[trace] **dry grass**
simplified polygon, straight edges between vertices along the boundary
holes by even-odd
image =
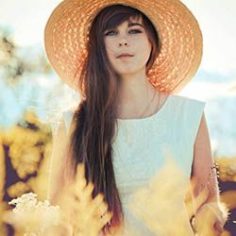
[[[223,215],[227,217],[227,209],[223,207],[224,205],[220,203],[212,203],[203,205],[204,207],[199,208],[206,199],[207,194],[207,190],[203,191],[193,202],[191,196],[192,185],[176,164],[170,158],[164,167],[152,178],[147,186],[138,190],[131,199],[129,206],[130,211],[139,219],[146,224],[150,231],[159,236],[167,236],[171,235],[180,236],[187,236],[194,235],[189,220],[192,214],[198,212],[195,218],[195,227],[199,236],[213,236],[217,235],[213,227],[215,220]],[[101,230],[105,224],[109,222],[113,214],[107,211],[107,204],[104,200],[102,194],[98,194],[94,199],[91,195],[93,188],[93,183],[86,183],[84,172],[84,165],[80,164],[77,170],[76,181],[71,185],[66,187],[67,191],[60,198],[60,211],[56,208],[48,203],[39,202],[31,196],[31,200],[28,198],[15,200],[16,207],[14,211],[7,215],[7,221],[11,223],[22,235],[29,235],[34,232],[36,235],[65,236],[93,236],[102,235]],[[128,226],[125,230],[125,235],[135,236],[134,226]],[[123,235],[124,229],[122,225],[120,228],[115,230],[111,235]],[[16,213],[18,207],[18,216]]]

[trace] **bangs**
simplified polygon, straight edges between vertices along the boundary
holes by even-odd
[[[113,29],[117,27],[121,24],[127,20],[130,21],[142,19],[142,16],[137,14],[132,14],[128,15],[125,13],[120,13],[122,14],[117,14],[112,16],[107,22],[107,24],[105,24],[102,30],[103,30],[103,32],[106,30]]]
[[[119,4],[117,4],[115,5],[109,6],[103,9],[103,10],[99,13],[103,15],[103,19],[100,26],[101,26],[101,31],[103,32],[110,29],[114,29],[125,21],[127,20],[129,21],[138,20],[142,19],[142,13],[136,9],[135,9],[131,7]]]

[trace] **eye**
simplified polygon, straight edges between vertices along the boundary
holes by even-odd
[[[132,29],[128,31],[131,32],[133,34],[134,33],[135,34],[142,33],[142,31],[138,29]]]
[[[117,33],[117,31],[115,30],[107,30],[106,32],[105,30],[104,36],[110,36],[118,34]],[[142,30],[138,29],[133,29],[129,30],[129,33],[133,34],[137,34],[142,33]]]
[[[117,32],[114,30],[107,30],[109,31],[105,31],[104,35],[106,36],[111,35],[113,35]]]

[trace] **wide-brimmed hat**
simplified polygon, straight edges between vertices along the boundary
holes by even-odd
[[[191,12],[184,4],[177,0],[143,0],[139,1],[135,0],[63,0],[54,10],[49,18],[45,28],[45,48],[48,59],[52,66],[60,77],[63,80],[74,89],[78,90],[78,79],[87,56],[86,45],[88,38],[88,34],[91,24],[97,13],[105,7],[115,4],[121,4],[133,7],[144,13],[150,20],[158,32],[161,42],[161,50],[152,67],[148,72],[148,80],[160,91],[176,93],[188,82],[192,79],[200,64],[202,56],[202,36],[199,24]]]

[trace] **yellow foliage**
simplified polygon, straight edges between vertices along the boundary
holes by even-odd
[[[19,233],[37,233],[37,235],[59,236],[65,235],[69,236],[75,235],[80,236],[98,236],[103,226],[111,220],[112,213],[107,211],[107,204],[104,202],[102,194],[98,194],[95,198],[92,198],[93,185],[90,183],[86,184],[84,173],[84,165],[78,165],[76,177],[76,181],[65,188],[69,191],[61,195],[60,202],[61,210],[59,211],[58,207],[50,205],[48,201],[42,202],[38,202],[33,193],[25,194],[18,198],[13,200],[12,203],[16,204],[16,208],[11,212],[7,212],[4,217],[5,221],[13,225]]]
[[[21,196],[13,200],[8,204],[17,206],[11,211],[5,212],[3,217],[4,221],[13,226],[17,233],[17,235],[23,235],[21,236],[32,235],[43,236],[46,231],[52,226],[58,224],[60,217],[60,211],[59,207],[55,206],[51,206],[48,201],[41,202],[36,199],[36,194],[32,193],[28,193]]]
[[[4,144],[9,146],[9,155],[13,167],[16,171],[19,177],[23,179],[28,175],[32,174],[36,172],[39,166],[39,161],[40,163],[42,155],[45,151],[46,144],[51,142],[51,135],[49,127],[46,125],[42,125],[39,121],[36,116],[33,112],[27,112],[25,116],[26,120],[27,121],[37,125],[37,130],[34,130],[19,126],[11,127],[8,131],[1,134]]]
[[[164,235],[187,236],[193,235],[192,229],[189,220],[189,215],[192,211],[190,202],[189,195],[187,196],[188,204],[185,205],[184,199],[186,194],[189,187],[189,183],[188,178],[184,176],[182,172],[171,159],[168,159],[165,165],[149,182],[147,186],[137,191],[130,201],[129,206],[132,211],[140,220],[146,224],[151,232],[156,235]],[[170,174],[174,178],[170,178]]]
[[[3,218],[2,218],[7,209],[7,204],[5,203],[0,199],[0,234],[1,236],[3,235],[7,235],[5,225],[4,227],[4,222]]]
[[[66,186],[66,192],[61,197],[59,202],[64,214],[66,225],[70,225],[74,235],[83,236],[97,236],[105,224],[109,222],[112,216],[112,213],[107,211],[108,208],[107,203],[104,202],[102,194],[98,194],[93,200],[92,195],[91,196],[94,187],[92,183],[86,184],[84,164],[80,164],[77,168],[76,177],[75,181],[70,186]]]
[[[38,195],[39,199],[46,199],[47,195],[48,188],[49,172],[49,166],[51,150],[52,146],[51,142],[45,145],[44,159],[42,161],[39,170],[38,168],[37,177],[29,178],[28,184],[31,188],[33,192],[34,192]]]
[[[13,198],[17,197],[21,195],[26,192],[30,191],[30,187],[31,186],[27,185],[27,183],[20,181],[18,181],[18,182],[14,184],[9,187],[8,186],[7,192],[10,197]]]
[[[32,174],[37,171],[40,159],[41,159],[41,153],[40,153],[38,148],[37,147],[33,147],[21,146],[21,147],[15,143],[10,146],[10,150],[9,153],[10,155],[13,168],[15,169],[19,177],[23,179],[23,177],[24,179],[27,175]]]
[[[190,215],[195,213],[194,224],[198,236],[215,236],[214,224],[216,220],[222,217],[224,210],[220,208],[218,203],[212,202],[204,205],[207,194],[206,189],[198,195],[194,201],[190,197],[191,187],[187,178],[175,164],[169,160],[163,168],[151,179],[146,187],[141,188],[134,194],[129,203],[129,208],[137,217],[142,220],[155,235],[164,235],[187,236],[194,235],[189,220]],[[92,198],[93,184],[86,182],[84,165],[80,164],[77,169],[75,181],[69,185],[66,186],[59,199],[59,204],[61,208],[60,222],[55,225],[49,225],[45,221],[45,217],[34,217],[28,207],[24,211],[20,211],[21,213],[18,218],[9,218],[8,221],[17,220],[17,228],[22,234],[25,233],[26,227],[31,230],[42,230],[40,235],[51,236],[95,236],[102,235],[101,230],[111,219],[112,213],[108,211],[108,205],[104,200],[102,194],[98,194],[95,198]],[[47,221],[52,222],[54,218],[49,217],[56,214],[48,208],[54,208],[44,203],[47,211]],[[127,226],[125,235],[136,236],[134,227]],[[123,224],[121,227],[113,231],[110,235],[123,236]],[[43,232],[41,225],[47,225]],[[169,178],[171,173],[174,178]],[[41,206],[34,203],[34,206]],[[25,201],[19,201],[21,203]]]
[[[2,144],[1,135],[0,137],[0,235],[6,235],[6,228],[4,226],[2,217],[5,210],[6,210],[7,206],[3,201],[4,190],[5,176],[5,160],[3,148]]]
[[[0,214],[2,217],[3,209],[7,208],[2,206],[8,206],[1,201],[5,190],[11,198],[17,197],[26,192],[33,190],[39,194],[42,199],[46,194],[46,187],[47,177],[44,173],[48,172],[47,160],[50,153],[51,138],[50,127],[40,122],[34,112],[25,112],[25,123],[21,121],[21,126],[14,126],[7,130],[1,130],[0,137]],[[20,181],[12,185],[7,189],[3,189],[5,181],[5,162],[4,164],[5,157],[2,148],[3,143],[5,146],[9,146],[9,156],[11,163],[13,167],[20,178],[24,178],[31,174],[37,174],[37,177],[29,178],[28,182],[24,182]],[[4,228],[1,224],[1,218],[0,220],[0,235],[7,235],[4,233],[2,233]],[[27,128],[27,121],[31,125],[33,125],[37,128],[33,129]]]
[[[4,154],[3,145],[1,139],[1,135],[0,138],[0,203],[3,198],[4,185],[5,181],[5,158]]]
[[[129,206],[132,212],[147,225],[150,230],[158,235],[190,236],[193,232],[189,221],[191,216],[195,215],[194,221],[194,227],[197,231],[199,236],[209,236],[214,235],[214,231],[213,224],[217,219],[226,217],[227,209],[220,208],[219,203],[204,204],[207,198],[208,193],[206,188],[199,194],[197,198],[192,199],[191,191],[194,181],[190,183],[174,163],[169,161],[166,165],[155,177],[151,179],[147,187],[141,189],[135,193]],[[17,197],[31,189],[38,194],[40,199],[45,199],[46,195],[48,177],[49,165],[48,161],[51,154],[51,135],[47,126],[41,125],[34,113],[29,112],[24,116],[27,121],[36,125],[40,129],[36,131],[21,127],[14,127],[6,133],[1,134],[2,141],[5,145],[9,145],[9,152],[12,164],[20,178],[24,178],[29,174],[37,172],[37,177],[30,178],[27,183],[19,182],[11,186],[7,190],[10,197]],[[94,187],[92,183],[86,183],[84,175],[84,165],[78,165],[76,181],[69,186],[66,186],[66,192],[60,197],[60,204],[62,211],[62,218],[59,225],[50,227],[43,235],[54,236],[75,235],[92,236],[99,235],[103,226],[109,222],[113,214],[108,211],[107,203],[103,200],[103,195],[99,194],[93,199],[91,194]],[[220,166],[220,179],[223,181],[236,181],[236,163],[235,158],[221,158],[216,161]],[[2,202],[4,181],[5,177],[4,160],[4,155],[1,144],[0,149],[0,216],[8,207]],[[236,207],[235,199],[236,195],[236,191],[229,191],[221,194],[221,200],[231,209]],[[131,227],[127,227],[128,236],[135,236],[135,230]],[[123,224],[120,228],[115,230],[111,235],[121,235]],[[0,235],[4,235],[4,230],[2,222],[0,217]],[[39,163],[43,154],[44,158],[39,170]],[[229,236],[228,232],[224,231],[220,236]],[[34,219],[34,228],[38,224],[37,219]],[[22,229],[18,231],[18,235],[25,233]],[[39,217],[38,221],[43,220]],[[170,178],[170,172],[171,174],[173,178]]]
[[[223,201],[216,201],[208,202],[208,194],[209,190],[207,188],[203,188],[203,190],[195,197],[193,197],[192,202],[194,217],[192,223],[194,231],[198,232],[197,233],[197,236],[212,236],[221,235],[221,231],[223,231],[223,227],[228,218],[229,214],[229,209]],[[191,183],[193,190],[196,183],[194,178]]]
[[[222,203],[214,202],[210,202],[208,203],[203,205],[198,211],[195,217],[194,226],[194,227],[198,233],[197,235],[200,236],[205,236],[205,235],[209,236],[213,236],[220,235],[221,232],[217,231],[216,226],[216,222],[221,229],[222,229],[227,219],[228,211],[227,213],[227,208]]]
[[[228,190],[230,191],[226,191],[220,194],[222,195],[220,197],[223,202],[227,205],[229,209],[235,209],[236,207],[236,190]]]
[[[221,181],[236,181],[236,159],[235,157],[233,158],[222,157],[217,159],[217,163],[219,164],[220,168],[220,177]]]

